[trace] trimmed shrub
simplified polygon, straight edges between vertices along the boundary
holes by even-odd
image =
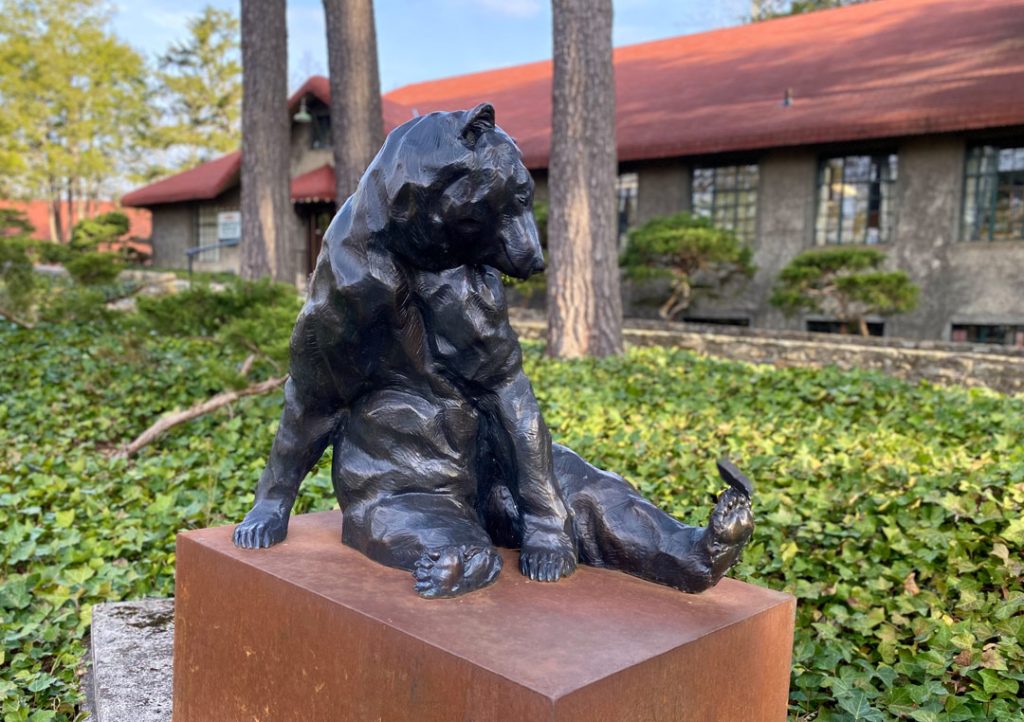
[[[884,253],[874,249],[860,248],[826,248],[806,251],[794,258],[779,274],[770,302],[789,316],[803,310],[827,314],[856,327],[861,335],[868,336],[866,317],[870,315],[890,315],[912,311],[917,305],[919,290],[903,271],[885,271],[881,269],[886,257]]]
[[[73,255],[64,265],[69,273],[77,283],[88,286],[102,285],[112,283],[123,268],[123,262],[116,254],[87,251]]]
[[[741,243],[732,232],[714,227],[711,220],[685,212],[652,220],[630,232],[627,246],[621,260],[628,276],[635,279],[667,276],[672,281],[670,295],[658,311],[665,320],[675,318],[689,307],[696,291],[712,294],[732,278],[739,276],[751,277],[755,271],[750,248]]]

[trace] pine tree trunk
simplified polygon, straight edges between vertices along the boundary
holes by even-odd
[[[618,261],[615,185],[617,169],[615,138],[615,101],[611,38],[612,0],[553,0],[553,36],[554,56],[552,142],[549,175],[550,214],[548,224],[549,252],[548,291],[548,354],[558,357],[604,356],[622,352],[622,310]]]
[[[64,225],[62,219],[62,204],[60,188],[56,179],[50,178],[49,182],[50,196],[50,206],[51,232],[54,242],[61,243],[66,243],[68,239],[64,236]]]
[[[383,143],[383,126],[373,4],[372,0],[323,0],[326,21],[331,100],[332,143],[336,181],[336,198],[339,206],[354,192],[359,179]]]
[[[73,179],[68,179],[66,186],[67,218],[67,226],[69,230],[69,239],[73,234],[74,226],[76,222],[76,211],[74,191],[74,184]]]
[[[240,273],[243,278],[254,279],[271,275],[282,280],[287,218],[290,209],[290,121],[287,110],[287,40],[285,0],[241,0],[242,61],[243,69],[241,195],[242,236]]]

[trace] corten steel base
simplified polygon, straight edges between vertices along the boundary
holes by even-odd
[[[681,720],[784,720],[786,716],[795,603],[791,596],[729,579],[701,595],[689,595],[614,572],[582,567],[573,576],[554,584],[531,582],[518,573],[515,552],[505,553],[505,567],[495,585],[454,600],[423,600],[413,592],[411,574],[378,565],[340,543],[340,511],[293,517],[286,543],[256,552],[233,547],[231,526],[188,532],[178,536],[174,660],[174,719],[179,722],[384,720],[417,722],[571,720],[630,722]]]

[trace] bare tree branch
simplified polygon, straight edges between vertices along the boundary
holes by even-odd
[[[20,318],[12,313],[1,307],[0,308],[0,317],[24,329],[34,329],[35,324]]]
[[[141,449],[155,440],[165,432],[176,426],[221,408],[243,397],[267,393],[282,385],[288,376],[274,377],[238,390],[225,391],[187,409],[166,414],[142,433],[137,438],[114,454],[115,457],[128,458],[133,456]]]

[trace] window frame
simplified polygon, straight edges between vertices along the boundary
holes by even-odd
[[[1015,150],[1024,152],[1024,138],[1015,137],[973,141],[967,144],[964,152],[959,227],[959,241],[965,243],[990,243],[1009,242],[1014,243],[1024,241],[1024,214],[1017,225],[1017,236],[1013,235],[1013,225],[1008,237],[995,237],[995,218],[998,197],[1000,172],[998,166],[999,154],[1004,150]],[[987,234],[974,237],[968,226],[967,220],[969,185],[973,182],[974,211],[976,219],[982,206],[978,202],[981,182],[985,174],[981,173],[986,148],[994,149],[996,162],[988,208],[991,218],[989,222]],[[978,167],[972,174],[970,168],[972,153],[979,150]],[[1024,180],[1024,168],[1008,171],[1011,178],[1015,176]]]
[[[735,194],[737,201],[731,205],[731,226],[722,229],[733,233],[745,245],[752,246],[756,243],[759,234],[760,210],[761,172],[759,160],[739,158],[703,163],[695,162],[690,165],[690,176],[689,201],[690,211],[694,216],[706,218],[717,228],[721,228],[716,222],[717,213],[719,208],[718,199],[721,192]],[[710,193],[711,198],[709,212],[707,216],[698,210],[697,195],[697,176],[700,171],[713,171]],[[740,230],[740,210],[744,207],[752,207],[749,232]],[[719,172],[731,168],[734,172],[733,188],[723,188],[719,180]],[[753,169],[754,183],[748,187],[740,187],[740,169]],[[753,191],[753,203],[739,203],[739,196],[742,191]]]
[[[1009,349],[1024,349],[1024,322],[992,323],[963,323],[951,322],[950,327],[950,333],[949,338],[951,342],[978,345],[998,346]],[[1000,329],[1004,329],[1004,342],[995,342],[984,340],[972,340],[968,338],[961,340],[955,338],[958,330],[963,330],[965,334],[969,333],[969,329]]]
[[[898,213],[896,201],[900,176],[899,169],[899,149],[888,147],[853,150],[819,155],[817,165],[814,188],[814,212],[811,228],[811,243],[814,248],[824,248],[840,246],[889,246],[894,244],[896,239],[896,220]],[[895,175],[886,181],[881,179],[883,165],[879,164],[878,198],[879,230],[879,240],[874,243],[867,241],[867,232],[872,227],[866,224],[863,239],[852,242],[843,240],[843,231],[844,219],[841,202],[836,231],[836,242],[828,242],[828,224],[819,238],[819,220],[822,210],[825,169],[830,161],[841,159],[843,163],[840,185],[846,185],[846,171],[848,158],[865,157],[873,163],[880,158],[885,158],[888,167],[890,158],[894,158]],[[887,215],[883,209],[885,195],[883,185],[890,187],[889,205],[891,206]],[[869,200],[868,213],[870,213],[871,186],[876,184],[872,181],[852,181],[851,184],[869,185],[868,196]],[[887,236],[882,232],[884,219],[888,220],[888,232]]]
[[[309,125],[310,131],[309,150],[327,150],[332,148],[333,144],[333,124],[331,120],[329,107],[325,106],[320,106],[307,111],[312,115]],[[322,124],[326,125],[326,139],[321,140],[319,136],[319,130]]]
[[[845,335],[841,330],[845,323],[835,318],[815,317],[804,318],[804,331],[808,333],[817,333],[835,335],[858,336],[856,325],[852,320],[845,322],[846,331]],[[869,338],[886,338],[886,320],[875,317],[867,317],[865,321],[869,330]],[[836,330],[812,329],[812,325],[834,328]],[[877,329],[878,333],[874,333]]]
[[[616,207],[616,226],[618,242],[620,250],[624,249],[628,241],[629,231],[636,227],[636,223],[639,212],[639,197],[640,175],[638,170],[625,170],[617,172],[615,189]],[[625,225],[622,221],[625,216]]]

